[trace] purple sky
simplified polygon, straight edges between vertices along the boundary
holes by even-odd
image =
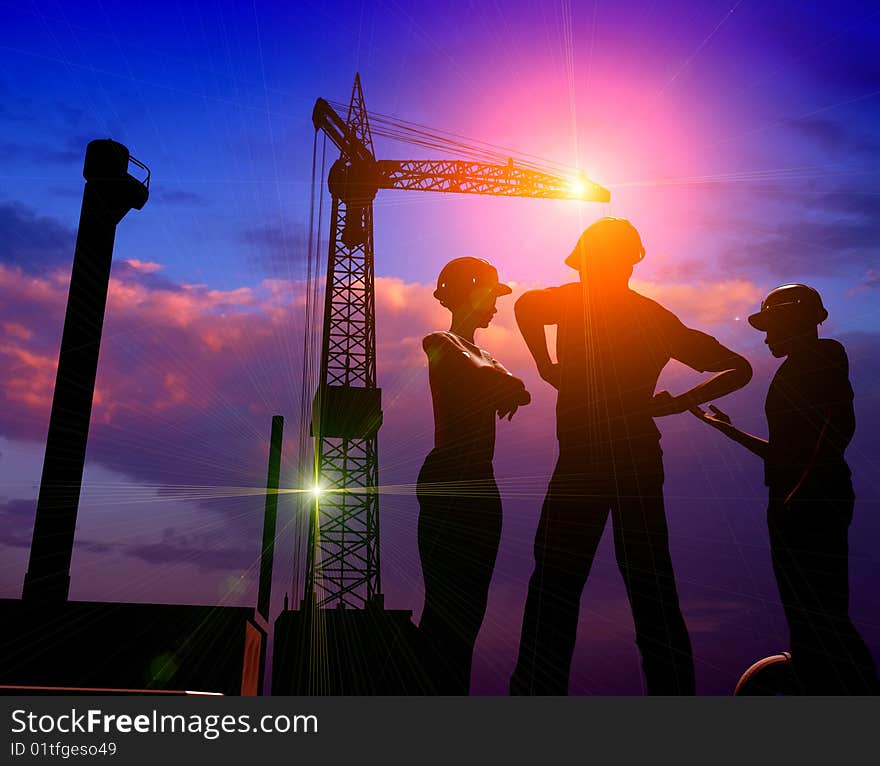
[[[26,564],[82,187],[81,162],[88,139],[110,136],[125,143],[153,172],[151,200],[119,227],[72,575],[71,597],[105,600],[254,604],[270,416],[286,416],[285,475],[293,487],[300,378],[303,280],[313,138],[310,116],[315,97],[347,100],[354,72],[360,70],[369,108],[579,167],[613,192],[610,205],[382,192],[376,202],[379,373],[386,413],[380,443],[382,485],[412,485],[431,440],[430,404],[420,338],[445,320],[428,287],[446,259],[466,254],[489,258],[517,291],[571,279],[562,261],[585,224],[604,214],[626,215],[639,227],[648,252],[634,286],[748,357],[757,371],[751,385],[723,405],[745,429],[764,434],[763,398],[776,364],[744,318],[777,283],[804,280],[820,289],[831,314],[821,333],[844,342],[849,352],[859,426],[848,454],[859,498],[851,534],[852,613],[880,657],[880,577],[878,573],[880,317],[876,309],[880,228],[880,62],[880,13],[872,3],[765,3],[501,3],[410,4],[392,1],[377,3],[0,3],[0,149],[4,158],[0,210],[0,596],[18,597]],[[786,647],[785,627],[770,566],[760,464],[686,415],[662,421],[668,513],[680,593],[694,643],[700,692],[727,693],[750,661]],[[499,428],[496,468],[506,503],[502,547],[473,672],[475,692],[505,693],[517,646],[534,530],[554,451],[551,392],[535,375],[511,318],[512,299],[504,299],[499,318],[478,340],[526,381],[536,401]],[[642,683],[629,612],[606,534],[586,590],[572,678],[573,693],[641,693]],[[381,497],[383,584],[389,607],[421,610],[415,498],[407,491]],[[294,580],[294,503],[282,502],[274,607]],[[430,157],[426,150],[376,137],[377,157]],[[660,384],[677,393],[698,377],[671,364]]]

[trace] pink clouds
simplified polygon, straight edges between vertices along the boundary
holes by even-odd
[[[43,355],[36,354],[18,346],[7,343],[0,343],[0,355],[8,359],[8,376],[5,381],[5,392],[7,401],[12,405],[17,405],[35,409],[45,409],[50,405],[54,383],[57,360]]]
[[[152,282],[147,271],[122,268],[111,279],[93,411],[88,455],[115,469],[145,481],[187,482],[198,476],[203,483],[235,484],[263,480],[268,417],[278,412],[290,416],[299,397],[302,284],[276,279],[230,290]],[[68,281],[59,271],[35,278],[16,268],[0,265],[0,355],[5,371],[0,381],[0,433],[39,442],[46,436]],[[380,375],[391,396],[407,398],[424,361],[419,339],[428,331],[444,324],[446,311],[431,297],[432,288],[392,278],[377,279]]]
[[[683,320],[687,319],[707,325],[706,331],[711,332],[713,325],[727,324],[757,310],[763,295],[762,289],[754,283],[743,279],[722,279],[710,281],[706,280],[694,283],[670,283],[666,284],[634,281],[632,285],[635,289],[656,300],[680,316]]]
[[[270,419],[275,413],[286,416],[283,484],[296,487],[297,444],[303,301],[302,283],[274,279],[229,290],[159,282],[135,270],[121,268],[111,281],[88,448],[88,464],[104,466],[137,485],[259,488],[264,482]],[[410,283],[395,277],[379,277],[376,282],[379,383],[383,389],[385,425],[380,436],[382,484],[412,485],[432,441],[432,417],[422,336],[448,326],[449,315],[432,296],[433,284]],[[58,272],[37,278],[0,264],[0,416],[0,435],[42,444],[48,423],[68,281]],[[538,378],[513,316],[514,299],[530,285],[516,285],[516,294],[499,300],[496,320],[477,339],[527,384],[533,395],[533,404],[499,427],[498,477],[529,476],[527,491],[536,497],[542,492],[554,448],[553,391]],[[638,285],[695,325],[711,332],[715,316],[722,321],[752,305],[756,289],[744,283],[706,285],[699,289],[670,285]],[[258,493],[198,501],[206,516],[188,514],[172,526],[203,523],[232,539],[253,536],[262,513]],[[387,499],[384,540],[392,549],[406,548],[414,500]],[[170,526],[167,518],[155,521],[157,535]]]
[[[247,410],[253,391],[241,384],[243,367],[266,367],[272,354],[269,347],[286,329],[284,321],[290,322],[289,297],[260,287],[222,291],[199,286],[154,285],[138,279],[143,271],[122,269],[122,276],[111,279],[93,414],[92,441],[100,453],[108,428],[158,439],[160,433],[196,416],[209,419],[223,409]],[[68,281],[58,272],[34,278],[16,268],[0,265],[0,355],[6,371],[0,383],[0,400],[4,403],[0,427],[7,434],[37,440],[44,438],[53,387]],[[267,406],[282,409],[280,402],[265,394]],[[198,442],[197,428],[188,437]],[[273,387],[269,381],[262,381],[263,388]],[[289,379],[277,383],[290,385]]]
[[[111,279],[94,414],[95,422],[124,429],[155,431],[163,427],[163,418],[236,423],[246,413],[292,410],[298,378],[302,284],[276,279],[228,290],[211,289],[204,285],[153,284],[140,278],[154,269],[135,268]],[[58,272],[35,278],[16,268],[0,265],[0,354],[7,370],[0,384],[0,397],[19,425],[15,435],[41,440],[44,434],[53,385],[68,280]],[[433,297],[431,284],[409,283],[394,277],[379,277],[376,283],[380,383],[396,401],[424,390],[421,372],[425,363],[420,341],[423,334],[448,325],[448,314]],[[636,283],[636,287],[707,331],[749,311],[761,297],[757,286],[739,279],[698,285]],[[514,297],[499,299],[497,320],[478,339],[514,371],[524,375],[532,366],[513,319]]]
[[[161,264],[153,262],[143,261],[136,259],[128,259],[124,262],[134,270],[143,273],[153,273],[159,271],[164,267]]]
[[[377,353],[379,361],[379,377],[385,379],[407,368],[421,368],[424,364],[424,354],[421,344],[422,337],[432,330],[449,326],[449,313],[433,298],[434,285],[408,283],[396,277],[379,277],[376,281],[377,327]],[[383,379],[379,385],[386,385]]]
[[[32,336],[32,332],[22,325],[15,322],[4,322],[2,328],[5,334],[10,337],[20,340],[27,340]]]

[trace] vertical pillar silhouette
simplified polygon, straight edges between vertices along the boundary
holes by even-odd
[[[272,417],[272,423],[265,509],[262,543],[257,611],[268,621],[269,617],[277,512],[283,427],[284,420],[282,416],[277,415]]]
[[[86,181],[84,190],[58,365],[28,571],[24,579],[23,599],[51,604],[66,601],[69,590],[69,574],[107,295],[116,227],[130,209],[142,209],[148,198],[149,170],[131,156],[124,145],[108,139],[91,141],[87,147],[83,174]],[[147,173],[142,182],[128,173],[129,160]]]

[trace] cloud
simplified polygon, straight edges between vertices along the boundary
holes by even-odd
[[[880,141],[868,130],[863,131],[856,125],[826,116],[813,115],[792,120],[790,124],[795,132],[800,134],[819,145],[826,155],[848,154],[868,158],[880,152]]]
[[[20,548],[26,548],[30,546],[36,505],[36,501],[28,499],[13,499],[1,498],[0,503],[0,544]]]
[[[47,163],[71,164],[77,163],[81,166],[84,160],[87,144],[97,136],[77,132],[71,136],[69,128],[65,128],[64,133],[65,137],[57,142],[49,143],[42,143],[6,141],[0,144],[0,152],[11,161],[22,161],[43,166]]]
[[[226,469],[240,476],[244,455],[234,451],[249,439],[260,448],[264,429],[252,420],[289,399],[290,371],[272,367],[282,359],[277,351],[296,325],[290,302],[293,297],[274,285],[223,290],[150,281],[156,274],[125,264],[111,278],[90,440],[90,456],[135,477],[152,479],[172,473],[179,477],[189,469],[190,477],[201,472],[217,480]],[[68,280],[60,270],[41,277],[33,277],[20,268],[0,265],[0,355],[5,373],[0,383],[0,431],[10,436],[40,440],[44,437],[52,393]],[[192,465],[180,464],[181,452],[192,458]],[[132,450],[120,446],[133,441]],[[143,441],[130,435],[143,434]]]
[[[164,267],[160,264],[155,262],[146,262],[135,259],[128,259],[124,262],[134,270],[143,273],[153,273],[162,269]]]
[[[32,209],[18,202],[2,202],[0,206],[0,240],[3,244],[0,250],[0,263],[15,265],[30,273],[37,273],[72,259],[77,232],[54,219],[39,215]]]
[[[307,260],[309,242],[307,228],[300,224],[267,223],[244,229],[240,235],[241,241],[250,247],[249,260],[266,273],[274,275],[289,275],[293,264],[298,266]],[[326,254],[326,247],[322,247],[319,252]]]
[[[876,263],[880,238],[880,220],[862,214],[862,210],[855,210],[853,215],[842,212],[823,211],[816,213],[806,210],[799,215],[781,217],[775,222],[764,224],[752,221],[734,246],[730,246],[725,256],[725,262],[731,270],[770,276],[785,280],[803,280],[811,276],[841,276],[862,273]]]
[[[3,156],[12,160],[21,161],[43,165],[53,162],[64,163],[70,163],[83,160],[85,155],[85,149],[57,147],[44,145],[5,141],[0,144],[0,152]]]
[[[74,567],[77,583],[89,582],[91,598],[175,600],[184,588],[194,603],[214,598],[215,581],[228,575],[252,587],[258,557],[270,418],[275,413],[286,415],[282,484],[294,486],[296,474],[303,284],[270,278],[235,289],[217,290],[205,285],[154,284],[143,271],[128,265],[112,275],[87,462],[111,468],[117,475],[97,474],[87,484],[76,547]],[[382,484],[412,485],[431,443],[433,426],[422,335],[448,326],[449,315],[432,296],[433,286],[382,276],[376,282],[378,355],[386,422],[380,438]],[[764,503],[759,464],[686,415],[663,422],[669,513],[684,570],[699,578],[700,551],[719,534],[704,506],[723,513],[735,542],[716,544],[721,554],[765,531],[749,526]],[[478,340],[530,386],[534,403],[500,426],[496,470],[505,497],[507,570],[499,570],[503,586],[524,594],[534,524],[553,458],[554,395],[537,377],[512,315],[516,296],[533,285],[518,285],[513,296],[498,300],[499,316]],[[0,264],[0,363],[7,372],[0,378],[0,432],[40,443],[45,436],[67,286],[63,272],[33,276],[18,268]],[[715,332],[758,303],[761,291],[747,280],[703,280],[701,284],[640,282],[633,285],[700,329]],[[382,496],[385,588],[390,597],[411,608],[419,594],[415,542],[416,498],[406,493]],[[842,336],[849,351],[859,403],[859,425],[852,466],[863,485],[877,447],[871,424],[880,422],[867,387],[878,376],[876,334]],[[765,353],[755,360],[756,382],[724,406],[744,428],[761,433],[763,387],[778,363]],[[15,499],[0,503],[0,543],[22,552],[30,543],[35,500]],[[288,495],[279,511],[278,569],[293,565],[294,501]],[[694,609],[695,635],[729,621],[731,611]],[[113,583],[99,583],[90,573],[96,562],[115,573]],[[723,559],[731,578],[747,576]]]
[[[880,271],[873,269],[868,269],[863,279],[859,284],[848,291],[848,295],[855,296],[868,292],[879,286],[880,286]]]
[[[642,283],[634,280],[633,286],[639,291],[656,300],[685,320],[691,321],[702,327],[710,327],[737,321],[745,315],[752,312],[759,303],[763,295],[762,289],[753,282],[743,279],[731,279],[711,280],[706,279],[693,283]]]
[[[124,475],[116,483],[120,497],[135,497],[137,486],[155,487],[155,501],[144,501],[144,508],[179,509],[186,516],[169,525],[167,514],[158,525],[112,550],[157,566],[176,561],[213,571],[249,566],[259,551],[246,543],[258,540],[263,508],[258,489],[264,485],[271,415],[285,414],[284,484],[295,487],[304,285],[295,281],[268,279],[234,289],[218,290],[208,286],[149,282],[155,275],[121,262],[112,276],[90,434],[88,460]],[[432,296],[433,285],[413,283],[394,277],[376,279],[378,359],[386,421],[381,438],[383,483],[413,484],[421,460],[430,448],[433,425],[422,336],[448,326],[449,315]],[[0,361],[6,373],[0,379],[0,434],[41,444],[46,432],[68,281],[61,271],[35,277],[18,268],[0,265]],[[499,428],[499,477],[522,477],[528,463],[529,492],[540,496],[545,478],[532,453],[553,455],[553,393],[538,379],[512,313],[516,296],[532,285],[514,285],[516,294],[498,301],[499,315],[478,340],[532,389],[534,403]],[[689,324],[714,333],[756,306],[761,297],[759,288],[746,280],[705,280],[697,285],[638,282],[635,288],[664,304]],[[85,537],[98,545],[111,545],[115,535],[88,533]],[[412,500],[387,501],[393,513]],[[123,519],[130,506],[121,505],[111,518]],[[221,537],[205,537],[205,527],[222,533]],[[391,545],[402,531],[390,527]],[[228,493],[212,491],[218,487],[233,487]],[[156,512],[143,515],[142,528]],[[760,414],[759,401],[747,409]]]
[[[0,497],[0,544],[15,548],[30,548],[37,503],[36,499],[20,498],[9,499]],[[103,541],[77,539],[76,544],[78,548],[94,553],[107,553],[117,546]]]
[[[243,229],[239,235],[240,241],[247,247],[246,254],[248,262],[254,265],[263,273],[273,277],[290,278],[292,274],[302,274],[308,257],[309,249],[309,229],[301,223],[285,224],[276,222],[263,224]],[[316,248],[320,262],[326,261],[329,244],[329,240],[324,235],[320,242],[311,246]]]
[[[255,285],[226,290],[153,281],[159,264],[130,260],[116,265],[111,278],[90,438],[90,457],[142,481],[168,481],[171,476],[193,483],[226,485],[264,481],[263,450],[271,414],[294,411],[300,377],[303,285],[295,281],[266,279]],[[0,384],[0,434],[40,441],[44,436],[51,401],[68,278],[59,272],[37,278],[15,267],[0,266],[0,357],[7,371]],[[425,359],[420,340],[427,332],[448,327],[449,315],[432,296],[432,286],[382,276],[376,280],[379,375],[387,400],[405,413],[405,401],[423,401]],[[760,289],[745,280],[728,280],[694,285],[637,283],[638,288],[690,322],[706,329],[729,323],[760,302]],[[530,369],[532,364],[512,316],[514,297],[499,301],[499,315],[480,341],[512,369]]]
[[[174,529],[164,529],[161,540],[155,542],[126,545],[124,549],[125,554],[153,565],[190,564],[202,571],[236,571],[245,570],[253,564],[255,552],[258,552],[258,546],[252,545],[236,547],[219,547],[209,536],[186,534]]]
[[[813,208],[864,219],[875,219],[880,218],[880,196],[871,184],[865,183],[860,186],[840,189],[815,195],[814,197],[808,197],[805,201],[808,206]]]
[[[112,265],[112,276],[117,284],[125,282],[137,284],[145,288],[156,290],[168,290],[174,292],[180,290],[180,285],[161,273],[164,269],[164,265],[153,261],[143,261],[136,259],[115,261]]]

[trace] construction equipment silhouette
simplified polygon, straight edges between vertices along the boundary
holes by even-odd
[[[424,692],[421,680],[413,675],[414,628],[408,611],[385,611],[380,576],[377,433],[382,423],[381,393],[376,380],[373,201],[379,189],[386,189],[609,202],[610,193],[574,169],[544,164],[529,156],[510,159],[501,148],[382,115],[367,115],[360,79],[356,75],[345,121],[327,100],[317,99],[312,116],[315,132],[312,197],[301,410],[302,427],[300,433],[300,481],[316,490],[302,503],[300,517],[308,517],[305,574],[301,609],[283,612],[276,623],[273,678],[273,693],[316,694],[366,694]],[[313,380],[314,312],[318,303],[318,261],[315,249],[321,243],[321,205],[315,208],[315,172],[318,166],[318,132],[330,140],[341,153],[326,176],[332,203],[318,379]],[[370,118],[376,119],[376,134],[429,148],[457,152],[459,158],[440,160],[376,160]],[[297,592],[298,555],[295,559],[294,588]],[[314,461],[307,441],[314,437]]]

